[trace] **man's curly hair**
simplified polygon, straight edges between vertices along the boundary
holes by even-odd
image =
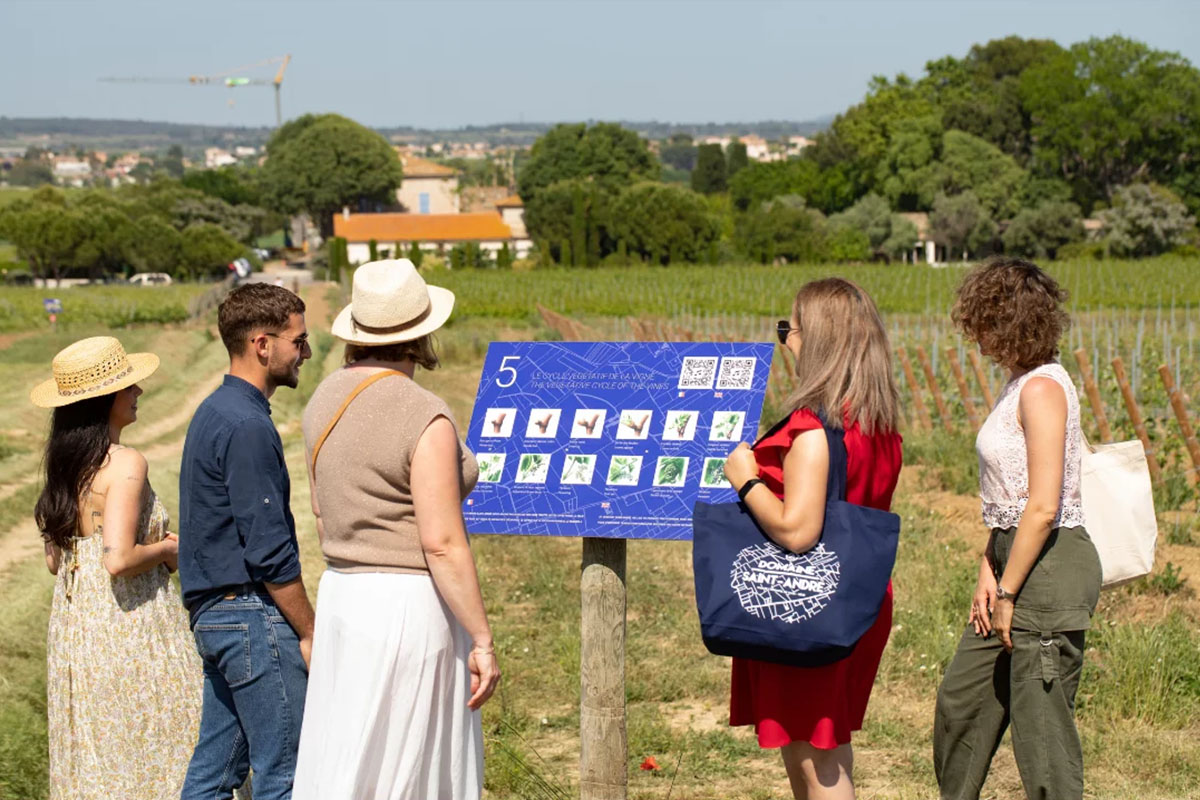
[[[958,289],[951,315],[953,321],[968,338],[978,343],[981,352],[1005,368],[1027,370],[1052,361],[1058,356],[1058,343],[1070,324],[1070,317],[1061,307],[1069,295],[1056,281],[1032,262],[1012,257],[996,257],[975,268],[966,276]]]

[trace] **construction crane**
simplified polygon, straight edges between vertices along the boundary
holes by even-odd
[[[280,90],[284,75],[291,58],[289,54],[283,56],[271,58],[211,75],[194,75],[184,78],[126,77],[105,77],[98,79],[103,82],[134,83],[186,84],[212,86],[224,86],[230,88],[249,86],[272,85],[274,89],[276,119],[277,127],[282,124]],[[253,69],[279,63],[278,70],[273,79],[245,77],[239,74]]]

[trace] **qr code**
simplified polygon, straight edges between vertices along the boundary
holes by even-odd
[[[717,371],[718,357],[684,357],[678,387],[680,389],[711,389]]]
[[[750,389],[753,381],[756,359],[752,357],[727,357],[722,359],[719,374],[717,378],[717,389]]]

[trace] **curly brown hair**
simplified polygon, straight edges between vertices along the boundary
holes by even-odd
[[[958,289],[951,315],[953,321],[968,338],[978,343],[981,352],[1004,368],[1027,370],[1055,360],[1058,355],[1058,343],[1070,324],[1070,317],[1062,307],[1069,295],[1054,279],[1030,261],[1011,257],[996,257],[985,262],[969,272]]]

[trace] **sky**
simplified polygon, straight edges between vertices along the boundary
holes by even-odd
[[[0,115],[11,117],[85,117],[254,126],[274,124],[273,90],[269,86],[223,87],[97,81],[104,76],[170,78],[215,74],[286,53],[293,57],[282,84],[284,119],[308,112],[337,112],[374,127],[451,128],[507,122],[618,120],[690,123],[814,119],[832,115],[861,100],[873,75],[921,74],[925,62],[945,55],[964,56],[972,44],[1013,34],[1072,43],[1117,33],[1200,62],[1200,3],[1195,0],[988,0],[725,2],[698,0],[490,0],[460,1],[258,0],[187,2],[177,0],[3,0],[0,4]],[[268,65],[238,74],[269,79],[275,70]]]

